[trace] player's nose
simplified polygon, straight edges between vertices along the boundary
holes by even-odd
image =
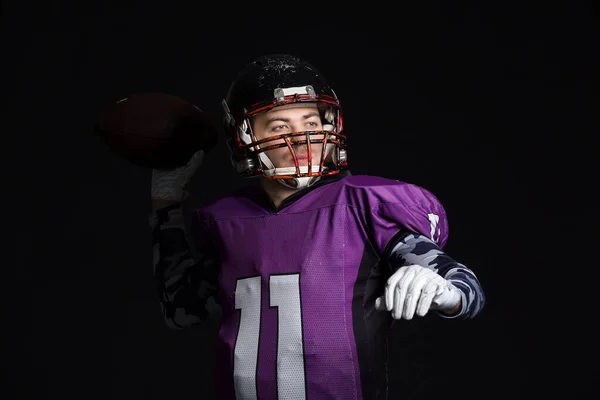
[[[300,130],[294,130],[295,133],[291,136],[291,140],[294,142],[305,141],[306,139],[306,133]]]

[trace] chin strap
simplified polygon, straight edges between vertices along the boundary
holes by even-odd
[[[295,177],[287,179],[274,179],[279,183],[289,188],[296,189],[303,189],[312,185],[319,180],[320,176],[314,176],[312,177]],[[268,171],[269,172],[268,176],[287,175],[292,175],[296,173],[296,167],[286,167],[284,168],[274,168]],[[300,173],[305,174],[308,172],[308,166],[299,166]],[[312,165],[311,169],[313,173],[318,173],[320,170],[319,166]]]
[[[300,177],[288,179],[277,179],[277,182],[289,188],[296,189],[300,190],[311,186],[318,181],[322,177],[318,176],[316,177]]]

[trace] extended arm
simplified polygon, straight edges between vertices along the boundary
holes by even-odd
[[[435,243],[424,235],[406,232],[396,236],[390,244],[388,254],[384,255],[393,272],[388,282],[385,301],[388,310],[397,318],[411,319],[414,313],[421,316],[431,309],[438,310],[441,316],[448,317],[473,318],[480,312],[485,303],[485,297],[483,289],[473,271],[456,261],[447,254]],[[382,309],[383,304],[377,306]]]

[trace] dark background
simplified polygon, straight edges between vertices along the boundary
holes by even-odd
[[[597,302],[594,296],[595,246],[597,240],[594,145],[583,145],[584,135],[596,135],[588,121],[597,110],[590,101],[597,46],[592,46],[595,11],[591,6],[565,9],[508,7],[495,9],[430,3],[418,10],[399,5],[368,9],[362,4],[338,6],[327,2],[263,4],[210,4],[194,1],[113,6],[98,2],[1,2],[3,146],[4,241],[10,255],[2,284],[3,319],[2,399],[210,399],[215,324],[187,331],[169,331],[162,321],[153,281],[148,220],[150,171],[132,166],[113,154],[92,134],[91,120],[100,108],[135,92],[166,91],[188,99],[220,121],[220,101],[236,71],[262,53],[287,52],[303,57],[321,69],[343,102],[353,174],[379,175],[422,185],[435,193],[447,209],[451,232],[447,251],[477,273],[487,294],[488,304],[480,316],[470,321],[447,321],[432,317],[395,324],[391,338],[391,399],[587,398],[595,392],[598,331],[592,325]],[[208,201],[246,183],[234,174],[222,140],[199,171],[195,193],[199,201]]]

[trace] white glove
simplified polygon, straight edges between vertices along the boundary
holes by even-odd
[[[401,268],[388,279],[384,295],[376,299],[375,305],[377,310],[384,310],[391,311],[394,319],[412,319],[415,313],[419,316],[425,316],[430,309],[443,311],[455,309],[461,300],[461,294],[457,288],[433,270],[417,265],[409,265]]]
[[[151,193],[151,200],[165,200],[181,202],[187,185],[202,162],[204,152],[200,150],[193,155],[188,163],[183,166],[168,170],[152,169]]]

